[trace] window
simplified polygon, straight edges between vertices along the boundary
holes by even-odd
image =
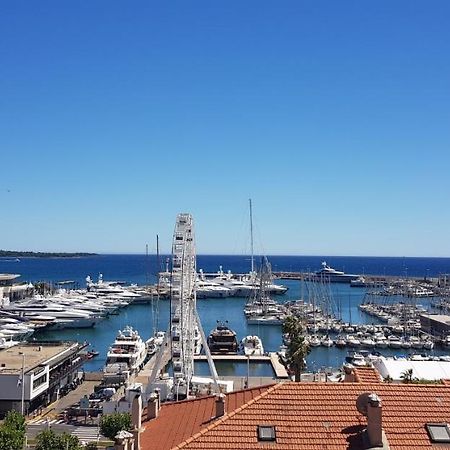
[[[258,440],[261,441],[276,441],[276,437],[275,428],[274,426],[264,425],[260,425],[257,429]]]
[[[432,442],[441,443],[450,443],[450,429],[448,424],[444,423],[427,423],[426,426],[427,431]]]
[[[33,390],[34,390],[43,384],[47,381],[47,375],[46,373],[41,376],[40,377],[33,380]]]

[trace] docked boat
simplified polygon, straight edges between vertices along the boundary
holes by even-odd
[[[355,280],[360,276],[353,274],[347,274],[342,271],[339,271],[331,267],[325,261],[321,263],[322,268],[311,275],[310,278],[311,281],[317,281],[330,282],[337,283],[335,282],[349,283],[353,280]]]
[[[244,354],[244,355],[248,356],[252,355],[261,356],[264,354],[264,350],[263,346],[262,341],[258,336],[254,335],[250,335],[243,338],[241,342],[241,348]]]
[[[207,343],[211,353],[214,354],[236,354],[238,349],[238,344],[235,331],[231,330],[226,324],[228,322],[218,322],[216,328],[211,331],[207,339]]]
[[[265,257],[261,268],[259,289],[254,293],[247,303],[244,310],[248,324],[265,325],[282,325],[287,315],[287,311],[284,305],[278,303],[269,297],[268,287],[271,281],[270,278],[270,265]]]
[[[119,331],[113,344],[107,354],[106,364],[104,370],[105,379],[112,379],[116,378],[119,383],[127,380],[129,376],[138,372],[143,367],[145,359],[147,355],[147,345],[141,338],[138,332],[128,325],[123,330]]]

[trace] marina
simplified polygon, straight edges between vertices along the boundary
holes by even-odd
[[[153,334],[152,326],[153,322],[151,304],[138,304],[127,302],[128,306],[117,309],[117,315],[109,314],[103,321],[97,322],[93,328],[79,329],[52,329],[45,327],[34,329],[35,338],[73,338],[95,342],[96,350],[100,350],[100,356],[86,363],[86,370],[98,370],[106,359],[106,350],[111,344],[117,331],[127,325],[135,326],[145,339]],[[242,297],[198,299],[198,309],[206,330],[213,329],[217,320],[229,320],[232,328],[236,330],[238,339],[254,334],[262,337],[266,351],[277,351],[282,343],[280,325],[253,325],[246,322],[243,312],[248,299]],[[367,292],[367,288],[351,288],[348,283],[330,284],[331,293],[341,321],[356,332],[365,330],[358,329],[365,325],[384,324],[379,317],[371,316],[360,310],[360,306]],[[335,366],[338,361],[339,349],[334,346],[331,353],[325,354],[321,347],[315,348],[307,358],[310,370],[317,370],[321,367],[330,365]],[[289,288],[285,295],[277,296],[279,303],[285,305],[307,295],[306,288],[297,281],[289,279],[284,284]],[[159,329],[168,319],[168,302],[162,299],[159,303]],[[214,257],[210,264],[202,264],[206,267],[219,266],[218,262],[231,257]],[[316,333],[326,324],[326,320],[320,321],[316,316]],[[430,299],[426,298],[420,301],[426,310],[432,307]],[[131,261],[141,261],[140,267],[145,261],[145,257],[136,256],[126,258]],[[125,279],[124,273],[114,272],[108,278]],[[70,278],[84,280],[86,272],[83,268],[79,274]],[[131,276],[131,281],[145,282],[145,274],[138,278]],[[116,263],[124,260],[124,256],[110,257]],[[46,266],[50,261],[37,261],[31,260],[30,264],[34,265],[39,262]],[[239,273],[240,264],[230,267],[234,272]],[[46,316],[42,313],[35,319],[44,321]],[[86,265],[92,264],[92,260],[85,258]],[[44,268],[46,277],[52,274]],[[78,259],[71,264],[80,265]],[[73,276],[73,268],[67,271]],[[292,258],[285,258],[291,264]],[[101,257],[102,262],[109,260]],[[74,305],[77,299],[72,299]],[[62,261],[66,264],[71,261]],[[277,261],[275,256],[272,261]],[[439,347],[434,351],[440,351]]]

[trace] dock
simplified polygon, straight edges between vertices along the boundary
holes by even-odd
[[[258,362],[265,362],[270,363],[277,379],[289,379],[289,376],[285,368],[279,360],[278,354],[276,352],[272,352],[267,355],[249,355],[251,356],[228,354],[212,355],[212,359],[215,361],[222,361],[245,362],[249,361]],[[193,357],[195,361],[206,361],[207,359],[206,355],[197,355]]]

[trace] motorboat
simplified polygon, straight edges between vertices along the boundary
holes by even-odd
[[[354,274],[347,274],[342,271],[339,271],[329,266],[326,261],[322,261],[322,268],[318,271],[314,272],[310,277],[310,281],[336,282],[350,283],[352,280],[356,280],[359,276]]]
[[[401,339],[397,336],[393,335],[389,335],[387,339],[389,347],[392,348],[397,349],[401,348],[402,344],[402,343]]]
[[[241,348],[246,356],[254,355],[259,356],[264,355],[264,350],[263,345],[261,340],[258,336],[254,335],[250,335],[243,338],[241,342]]]
[[[130,375],[138,373],[143,366],[147,355],[147,345],[141,338],[138,331],[127,325],[123,330],[119,330],[114,342],[107,354],[106,364],[104,370],[105,378],[112,378],[116,377],[121,378],[119,381],[125,381]]]
[[[334,341],[328,336],[327,336],[321,340],[321,345],[328,348],[333,346],[334,345]]]
[[[211,353],[214,354],[236,354],[238,349],[238,344],[236,336],[236,332],[230,329],[226,324],[228,322],[218,322],[216,328],[211,331],[207,339],[207,343]]]
[[[0,350],[2,349],[6,349],[19,344],[22,343],[19,341],[15,341],[11,339],[13,338],[7,339],[6,338],[6,337],[1,336],[3,337],[0,337]]]
[[[341,348],[345,347],[347,344],[346,339],[343,337],[339,335],[336,339],[335,342],[336,347]]]
[[[321,341],[319,337],[315,335],[313,335],[308,339],[309,345],[309,346],[314,347],[319,347],[321,345]]]
[[[355,366],[366,366],[367,364],[366,360],[363,354],[358,352],[349,352],[345,359],[346,361],[347,362]]]

